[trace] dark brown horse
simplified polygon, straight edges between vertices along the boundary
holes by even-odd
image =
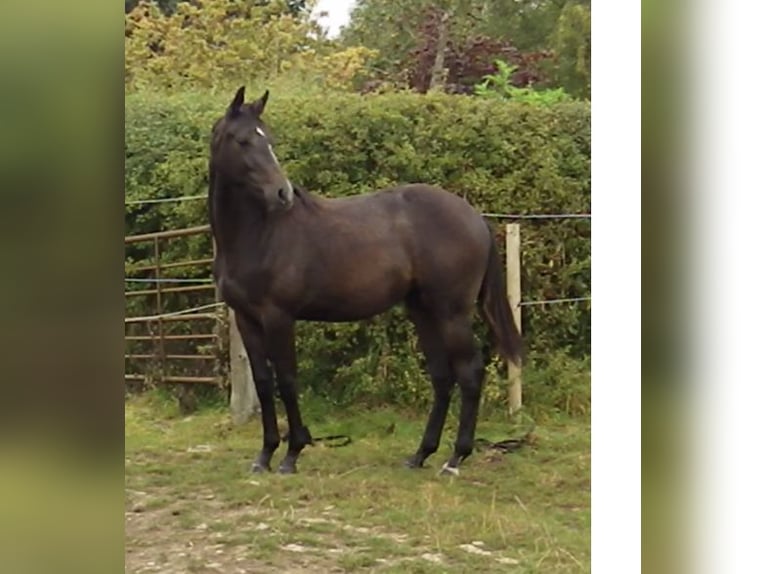
[[[458,464],[472,452],[484,367],[473,336],[472,313],[476,302],[503,357],[519,362],[521,341],[506,298],[501,265],[492,234],[484,219],[464,199],[429,185],[406,185],[356,197],[324,199],[293,187],[273,152],[269,132],[261,117],[268,98],[268,90],[257,102],[244,104],[244,87],[239,89],[224,116],[214,124],[210,146],[208,211],[217,246],[213,272],[222,298],[233,310],[251,365],[262,414],[263,446],[252,471],[269,470],[272,457],[280,442],[274,402],[274,375],[289,423],[288,451],[278,470],[285,473],[295,472],[297,457],[312,438],[301,417],[296,387],[297,370],[294,327],[296,320],[355,321],[375,316],[403,302],[416,330],[434,389],[434,402],[419,449],[406,463],[417,468],[438,448],[454,384],[459,386],[462,399],[459,427],[453,454],[442,470],[456,475]]]

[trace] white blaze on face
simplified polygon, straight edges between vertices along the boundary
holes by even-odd
[[[277,158],[276,157],[271,144],[269,142],[268,144],[268,148],[272,158],[277,165],[279,166],[279,162]],[[259,135],[265,138],[267,137],[263,130],[259,127],[256,127],[255,132]]]
[[[268,142],[267,145],[272,158],[276,165],[281,169],[281,167],[270,142]],[[257,134],[265,138],[268,138],[264,132],[260,127],[256,127],[255,130]],[[292,183],[288,180],[286,180],[288,184],[289,188],[289,194],[291,198],[293,193]]]

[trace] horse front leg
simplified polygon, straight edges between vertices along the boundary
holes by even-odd
[[[286,318],[279,318],[268,322],[267,339],[269,346],[269,357],[274,367],[280,396],[285,408],[288,420],[288,452],[279,467],[279,473],[288,474],[297,472],[296,463],[302,449],[313,442],[309,429],[303,424],[299,406],[297,386],[297,361],[296,357],[294,321]]]
[[[270,463],[274,453],[280,442],[274,399],[274,384],[272,371],[267,361],[264,332],[259,322],[243,314],[235,312],[235,320],[248,356],[258,397],[260,403],[263,432],[263,448],[251,467],[253,472],[271,471]]]

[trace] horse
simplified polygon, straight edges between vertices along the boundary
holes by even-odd
[[[417,469],[438,449],[453,390],[457,383],[461,393],[459,425],[452,455],[441,468],[441,474],[458,475],[458,465],[472,453],[485,366],[474,340],[472,313],[476,305],[489,328],[491,341],[502,356],[518,365],[523,341],[507,300],[501,263],[491,228],[479,213],[462,198],[439,187],[423,184],[408,184],[344,198],[323,198],[292,184],[273,151],[271,132],[262,117],[270,94],[267,89],[259,99],[246,104],[244,85],[212,127],[209,151],[208,215],[216,247],[212,273],[220,296],[232,310],[248,356],[261,409],[263,446],[252,466],[252,472],[271,471],[271,460],[280,443],[274,399],[275,382],[288,419],[287,454],[278,466],[279,473],[296,473],[296,463],[303,448],[314,441],[303,421],[298,403],[295,328],[296,321],[343,322],[366,320],[401,304],[414,327],[433,389],[433,402],[419,448],[404,464]]]

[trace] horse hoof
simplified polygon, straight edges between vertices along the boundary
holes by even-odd
[[[423,461],[418,460],[416,457],[410,457],[404,461],[404,467],[411,469],[418,469],[423,467]]]
[[[444,476],[459,477],[459,471],[458,467],[450,466],[448,462],[441,467],[439,474],[440,476]]]
[[[294,463],[293,464],[287,463],[288,464],[282,463],[279,467],[278,472],[281,474],[297,474],[297,469]]]
[[[265,466],[258,462],[254,462],[251,468],[251,472],[256,474],[261,473],[270,472],[271,470],[270,466]]]

